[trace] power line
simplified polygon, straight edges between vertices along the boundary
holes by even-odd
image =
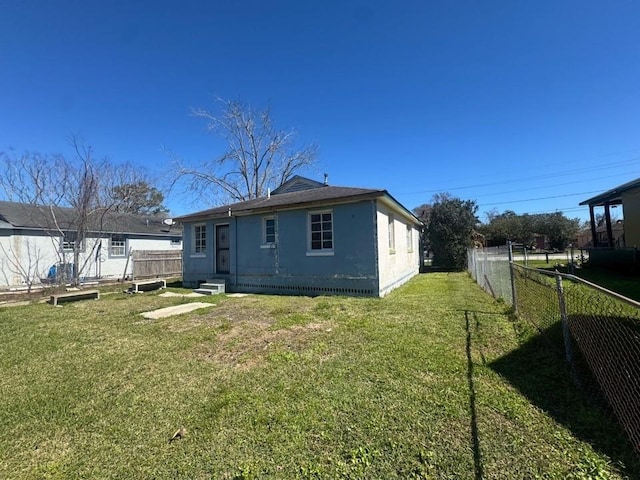
[[[520,203],[532,201],[546,200],[551,199],[561,198],[573,196],[584,195],[595,193],[601,193],[601,189],[596,191],[582,192],[576,193],[551,196],[528,199],[505,201],[493,203],[485,203],[481,205],[485,206],[500,205],[516,203]]]
[[[578,184],[584,183],[586,180],[576,180],[578,181],[564,182],[560,184],[555,184],[537,187],[507,191],[503,191],[473,196],[476,198],[491,196],[529,191],[541,190],[549,188],[559,187],[563,187],[567,185]],[[631,174],[637,174],[637,172],[630,172],[628,173],[622,173],[613,175],[603,176],[598,177],[598,180],[602,179],[613,178],[623,176],[627,176]]]
[[[508,184],[525,181],[537,180],[549,178],[554,178],[560,176],[574,175],[579,173],[606,170],[610,169],[613,167],[640,163],[640,157],[634,157],[634,158],[602,165],[595,167],[588,167],[576,169],[560,171],[542,175],[529,176],[494,182],[479,184],[456,187],[441,189],[399,193],[399,195],[411,195],[429,193],[437,193],[445,191],[459,190],[500,185]]]

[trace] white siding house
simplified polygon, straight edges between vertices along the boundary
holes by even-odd
[[[73,269],[73,246],[76,234],[68,219],[74,218],[72,209],[35,206],[12,202],[0,201],[0,287],[10,287],[51,281],[55,275],[60,276],[62,271]],[[91,222],[85,240],[81,245],[78,266],[81,279],[102,279],[131,277],[133,265],[130,256],[134,250],[182,250],[182,229],[170,222],[157,217],[146,217],[127,214],[108,213],[100,217],[100,222]],[[55,218],[55,228],[53,222],[50,218]]]

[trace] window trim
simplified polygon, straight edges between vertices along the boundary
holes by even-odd
[[[262,216],[262,237],[261,248],[275,248],[277,241],[277,230],[276,223],[274,215]],[[268,233],[267,232],[267,223],[269,220],[273,220],[273,240],[269,241],[267,238]]]
[[[109,257],[118,258],[122,258],[126,257],[127,247],[127,237],[123,234],[111,234],[109,240]],[[122,254],[115,254],[113,250],[114,246],[113,243],[114,241],[114,237],[120,237],[123,243],[122,246],[117,248],[122,248]]]
[[[207,247],[207,227],[206,223],[197,223],[192,225],[191,253],[191,257],[206,257]],[[203,234],[200,238],[200,243],[204,243],[204,245],[200,245],[200,250],[198,250],[198,239],[195,231],[201,227]],[[201,240],[204,239],[204,242]]]
[[[335,241],[334,216],[332,209],[326,209],[322,210],[307,211],[307,249],[306,256],[333,256],[335,251]],[[323,240],[321,239],[321,249],[312,249],[312,222],[311,220],[313,215],[321,215],[320,223],[323,224],[322,215],[329,214],[331,215],[331,249],[322,247]],[[324,232],[321,227],[320,234],[321,232],[321,237]]]
[[[414,236],[413,232],[414,230],[412,225],[407,223],[406,227],[407,231],[407,237],[406,235],[407,241],[407,253],[413,253],[414,250],[413,245],[413,238]]]

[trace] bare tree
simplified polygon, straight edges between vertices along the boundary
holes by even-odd
[[[265,196],[268,187],[281,185],[302,169],[312,166],[316,160],[318,148],[316,144],[297,147],[295,141],[297,133],[293,130],[278,130],[274,125],[270,108],[259,111],[241,102],[218,99],[220,113],[216,114],[204,109],[192,109],[192,115],[207,122],[207,131],[220,137],[226,142],[226,151],[216,158],[196,167],[187,165],[179,158],[169,152],[174,162],[174,182],[185,180],[190,191],[199,196],[206,192],[211,192],[226,200],[242,201]]]
[[[113,213],[119,200],[113,194],[115,186],[139,181],[139,172],[129,165],[115,165],[106,158],[96,159],[92,148],[86,146],[75,136],[70,141],[74,153],[70,158],[62,155],[46,155],[28,152],[21,155],[0,152],[0,188],[8,200],[24,204],[24,212],[30,216],[31,223],[36,225],[48,234],[58,255],[58,262],[64,264],[73,264],[72,281],[76,285],[101,244],[100,232],[104,232],[106,216]]]

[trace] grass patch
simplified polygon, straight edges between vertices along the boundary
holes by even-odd
[[[640,278],[638,274],[632,273],[627,273],[610,269],[587,266],[583,268],[576,268],[574,274],[583,279],[603,287],[637,301],[640,301]],[[570,273],[566,265],[566,260],[554,260],[552,259],[548,262],[541,260],[528,260],[527,267],[552,270],[558,269],[559,273]],[[524,261],[519,261],[518,264],[524,265]]]
[[[114,293],[96,301],[80,302],[57,308],[44,304],[0,310],[0,333],[4,350],[0,360],[0,478],[8,478],[440,478],[621,478],[640,474],[637,463],[622,434],[601,411],[585,406],[567,382],[562,367],[547,359],[539,366],[541,351],[531,346],[526,332],[515,330],[503,305],[494,302],[464,274],[435,273],[419,276],[385,298],[250,296],[236,299],[217,295],[212,309],[154,321],[143,320],[139,312],[184,303],[193,299]],[[188,430],[185,438],[169,443],[169,437],[182,425]],[[565,412],[578,409],[581,416]]]
[[[599,269],[594,267],[590,267],[576,270],[576,275],[588,281],[596,284],[632,299],[640,302],[640,277],[636,274],[627,274],[605,269]]]

